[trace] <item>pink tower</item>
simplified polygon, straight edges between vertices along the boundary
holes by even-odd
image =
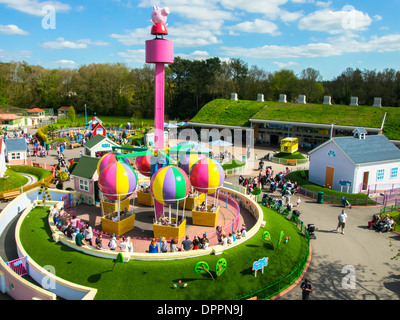
[[[153,24],[151,34],[156,35],[156,38],[152,40],[147,40],[145,45],[146,55],[146,63],[155,63],[155,149],[164,149],[164,104],[165,82],[165,69],[164,64],[173,63],[174,59],[173,54],[173,42],[163,39],[163,36],[168,34],[165,24],[169,12],[168,8],[157,8],[154,6],[154,10],[151,17]],[[163,213],[163,205],[156,201],[155,202],[155,213],[157,218]],[[157,38],[160,34],[161,38]]]
[[[152,14],[152,19],[153,23],[152,34],[156,35],[155,39],[146,41],[146,63],[155,63],[155,149],[164,149],[164,103],[165,81],[165,64],[173,63],[174,59],[173,52],[173,42],[157,37],[158,35],[162,36],[168,34],[165,27],[166,17],[169,13],[168,8],[162,8],[162,9],[154,7],[154,10]],[[162,30],[158,34],[157,30]],[[161,24],[163,27],[159,28]]]

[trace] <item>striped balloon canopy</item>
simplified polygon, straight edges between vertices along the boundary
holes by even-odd
[[[126,164],[122,162],[115,162],[111,163],[104,168],[99,175],[98,184],[100,190],[108,199],[115,200],[123,200],[129,197],[136,189],[138,179],[136,173],[131,166]]]
[[[205,154],[190,153],[192,154],[185,154],[180,157],[180,162],[179,160],[178,166],[182,169],[189,175],[190,171],[190,170],[195,163],[199,160],[207,157],[206,156]]]
[[[150,163],[151,156],[149,155],[145,155],[147,156],[142,156],[136,157],[135,161],[135,165],[138,171],[143,175],[149,177],[151,176],[151,161]]]
[[[181,168],[173,166],[166,166],[156,171],[152,177],[150,184],[150,191],[153,197],[160,203],[164,205],[171,205],[179,201],[184,199],[188,196],[190,188],[190,184],[189,179],[187,175]]]
[[[215,192],[219,188],[223,185],[225,178],[224,170],[220,164],[216,161],[212,159],[206,158],[198,161],[192,166],[190,173],[190,181],[193,188],[201,193],[210,194]]]
[[[111,152],[102,156],[99,161],[97,167],[97,173],[100,174],[104,168],[108,165],[112,163],[118,162],[116,156],[121,154],[117,152]],[[128,165],[130,165],[130,163],[128,159],[124,157],[119,159],[124,163]]]

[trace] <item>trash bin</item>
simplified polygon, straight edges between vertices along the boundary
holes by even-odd
[[[318,192],[317,203],[322,204],[323,202],[323,197],[324,193],[322,192]]]

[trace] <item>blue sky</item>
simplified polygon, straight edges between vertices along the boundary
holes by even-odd
[[[53,1],[31,0],[0,0],[0,61],[24,61],[50,68],[73,68],[92,63],[120,62],[132,67],[142,67],[145,63],[144,42],[154,37],[150,34],[151,24],[150,18],[153,5],[170,8],[167,24],[169,34],[166,38],[174,42],[174,55],[189,59],[205,59],[216,56],[225,61],[231,58],[240,58],[250,66],[255,65],[270,73],[283,68],[293,69],[298,75],[303,69],[310,67],[319,70],[326,81],[339,75],[348,67],[380,71],[386,68],[400,69],[400,25],[397,18],[399,0],[372,1],[366,0],[349,2],[340,0],[184,0],[68,0]]]

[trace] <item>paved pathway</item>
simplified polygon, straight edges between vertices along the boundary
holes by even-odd
[[[373,214],[379,213],[380,207],[355,207],[346,210],[348,218],[344,236],[336,231],[337,223],[337,217],[343,208],[328,204],[317,204],[315,200],[301,197],[302,203],[297,209],[301,211],[300,219],[307,225],[312,223],[319,229],[315,232],[317,239],[311,240],[312,250],[312,259],[305,277],[310,279],[315,288],[309,299],[314,300],[398,300],[400,296],[400,267],[399,260],[392,259],[400,249],[400,234],[394,232],[388,233],[380,233],[367,228],[367,222],[371,219]],[[301,300],[301,291],[299,285],[277,300]],[[286,167],[265,161],[265,165],[272,165],[275,170],[282,170]],[[243,175],[248,176],[257,175],[257,170],[249,170]],[[237,184],[237,176],[227,178],[227,180]],[[350,278],[354,274],[355,287],[351,285]]]

